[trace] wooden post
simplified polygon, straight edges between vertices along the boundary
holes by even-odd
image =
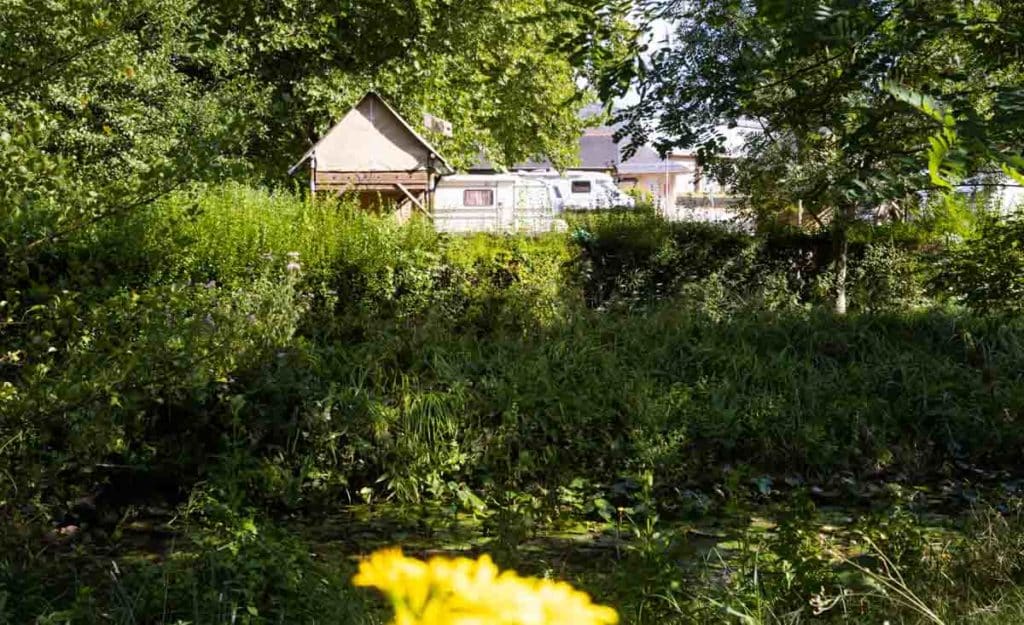
[[[833,265],[835,276],[835,296],[834,309],[836,314],[843,315],[847,314],[847,290],[848,256],[849,241],[846,229],[846,215],[839,215],[837,209],[837,217],[831,225],[833,229]]]
[[[436,183],[435,180],[435,175],[431,169],[428,173],[427,185],[425,192],[425,203],[429,214],[433,219],[434,211],[434,199]]]
[[[316,158],[315,153],[309,158],[310,164],[310,201],[315,200],[316,194]]]
[[[422,211],[429,217],[433,217],[426,209],[423,203],[415,196],[411,192],[406,186],[401,183],[395,183],[395,185],[406,197],[411,204]]]
[[[798,207],[797,222],[798,228],[802,228],[803,206],[802,199],[798,199]]]

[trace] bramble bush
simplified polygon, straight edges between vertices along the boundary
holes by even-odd
[[[814,288],[828,275],[821,241],[811,237],[765,240],[707,225],[666,223],[647,213],[579,217],[573,235],[447,237],[418,222],[403,226],[332,202],[318,203],[230,185],[204,192],[184,192],[123,220],[100,225],[6,278],[2,430],[16,434],[0,448],[13,479],[4,481],[4,502],[31,505],[51,520],[70,517],[76,499],[122,491],[121,509],[132,502],[121,481],[167,480],[172,500],[203,479],[229,483],[232,501],[291,507],[326,503],[362,491],[414,501],[454,496],[489,484],[557,486],[578,477],[602,483],[628,468],[651,467],[684,482],[729,462],[751,463],[765,472],[924,470],[954,459],[996,464],[1015,461],[1006,451],[1021,441],[1013,424],[1024,402],[1013,372],[1024,370],[1019,323],[924,311],[913,252],[873,242],[856,255],[852,290],[873,313],[838,319],[814,309]],[[71,267],[83,268],[57,291],[48,280]]]
[[[1024,218],[1017,216],[1005,220],[993,218],[982,224],[978,236],[954,247],[942,263],[940,270],[934,280],[934,287],[963,302],[968,307],[977,312],[1020,312],[1024,306]]]
[[[357,211],[344,202],[310,203],[282,193],[227,186],[182,192],[125,217],[98,223],[68,241],[16,259],[6,249],[0,340],[0,514],[14,578],[27,566],[25,545],[58,540],[72,527],[99,544],[115,543],[125,525],[153,510],[179,511],[205,496],[230,510],[277,516],[314,513],[354,501],[444,502],[474,512],[513,501],[535,520],[499,531],[509,544],[553,513],[578,483],[597,493],[639,472],[683,492],[698,492],[735,466],[750,474],[826,479],[837,474],[922,474],[971,464],[1015,470],[1022,439],[1024,328],[1014,317],[969,314],[943,303],[947,298],[984,306],[965,282],[947,282],[947,294],[922,288],[936,254],[882,239],[854,245],[851,294],[861,303],[844,319],[820,309],[828,279],[827,241],[809,234],[760,238],[707,225],[666,223],[646,213],[578,217],[569,234],[447,237],[420,220],[404,225]],[[970,240],[948,258],[951,267],[974,246],[988,243]],[[260,556],[224,563],[235,574]],[[268,606],[240,598],[266,616]],[[161,569],[139,566],[140,579]],[[200,525],[218,527],[208,515]]]

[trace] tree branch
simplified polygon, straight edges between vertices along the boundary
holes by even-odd
[[[82,229],[108,218],[116,216],[149,204],[180,188],[186,181],[180,180],[166,188],[139,199],[126,205],[118,205],[93,215],[87,219],[74,223],[63,229],[51,234],[35,240],[21,247],[16,253],[25,254],[46,243],[53,243]]]
[[[828,56],[820,61],[794,71],[787,76],[763,85],[757,85],[747,93],[754,93],[787,83],[797,77],[826,65],[838,59],[852,50],[854,50],[869,37],[877,32],[880,27],[891,17],[896,10],[905,4],[906,0],[897,3],[877,20],[866,32],[855,41],[849,43],[834,54]]]
[[[90,51],[104,44],[109,43],[116,35],[125,33],[125,28],[141,18],[146,12],[141,12],[131,18],[123,22],[120,26],[104,36],[98,37],[89,41],[80,48],[50,61],[39,68],[28,70],[15,80],[0,88],[0,96],[8,96],[13,94],[24,84],[33,79],[37,81],[46,81],[50,80],[48,73],[55,68],[68,64]]]

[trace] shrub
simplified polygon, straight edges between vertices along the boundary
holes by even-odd
[[[981,312],[1005,311],[1018,312],[1024,309],[1024,218],[1016,217],[1004,220],[992,219],[983,224],[978,237],[967,241],[952,250],[933,283],[937,289],[961,301],[971,309]]]
[[[579,217],[575,235],[446,237],[332,204],[310,204],[285,196],[229,187],[212,192],[189,217],[186,196],[167,199],[166,210],[136,216],[181,235],[182,244],[153,257],[135,290],[110,285],[68,293],[24,290],[10,300],[25,320],[4,334],[3,426],[19,435],[0,449],[21,487],[5,501],[39,504],[52,519],[67,515],[76,497],[115,491],[122,481],[174,476],[172,496],[181,498],[199,479],[219,484],[231,503],[290,508],[324,503],[361,491],[415,500],[458,497],[489,484],[557,486],[578,476],[594,482],[614,480],[618,471],[651,467],[684,481],[728,462],[746,462],[766,472],[929,468],[953,458],[999,463],[1018,436],[1007,421],[1024,403],[1006,373],[1020,367],[1020,330],[1012,324],[995,333],[990,322],[945,315],[874,314],[843,320],[805,311],[827,263],[820,239],[803,235],[765,240],[703,224],[670,224],[650,214],[616,213]],[[909,252],[871,244],[854,267],[854,287],[867,310],[899,311],[916,301],[915,267]],[[144,238],[119,242],[125,249],[158,250]]]
[[[916,258],[909,252],[891,244],[869,244],[864,249],[863,255],[854,265],[850,276],[849,295],[857,310],[874,311],[893,311],[911,309],[923,303],[925,290],[922,271]]]
[[[643,307],[655,301],[677,294],[683,284],[699,282],[723,271],[746,249],[755,244],[750,237],[718,226],[695,223],[671,223],[651,213],[622,212],[580,217],[574,223],[573,238],[580,250],[575,269],[588,306],[601,308],[610,306]]]
[[[258,525],[250,520],[239,518],[215,528],[191,528],[183,545],[165,545],[166,550],[148,557],[133,556],[74,561],[71,567],[56,560],[37,559],[25,564],[6,559],[0,563],[0,623],[77,624],[127,624],[136,623],[212,625],[275,625],[279,623],[349,625],[380,622],[374,611],[349,583],[354,568],[345,563],[317,561],[306,543],[270,525]]]
[[[230,413],[216,408],[221,402],[230,405],[229,389],[234,375],[270,358],[289,343],[307,303],[295,292],[297,276],[278,267],[254,278],[247,288],[225,288],[214,284],[154,286],[142,291],[123,291],[93,301],[83,297],[56,297],[25,312],[27,331],[4,336],[0,350],[7,354],[8,379],[0,419],[0,431],[17,433],[0,451],[12,478],[0,487],[0,499],[10,506],[32,502],[36,493],[45,492],[58,518],[77,497],[98,495],[96,490],[113,477],[107,467],[143,483],[148,480],[153,495],[162,495],[158,486],[161,474],[184,490],[200,476],[209,456],[218,451],[220,433],[231,426]],[[107,493],[117,498],[130,497],[127,491],[143,493],[148,489],[108,483]]]

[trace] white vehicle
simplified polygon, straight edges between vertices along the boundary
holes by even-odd
[[[563,208],[567,210],[595,210],[617,208],[635,208],[635,200],[616,186],[612,177],[608,174],[596,172],[568,172],[562,174],[555,170],[544,170],[519,172],[522,176],[539,179],[549,183],[557,190]]]
[[[557,189],[543,180],[512,174],[470,174],[446,176],[439,181],[434,194],[433,213],[435,227],[440,231],[449,232],[520,231],[541,232],[564,228],[566,223],[556,217],[561,210]]]

